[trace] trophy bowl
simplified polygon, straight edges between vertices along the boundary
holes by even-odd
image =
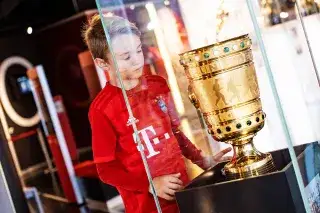
[[[233,146],[234,154],[232,160],[223,168],[227,179],[235,179],[251,177],[275,171],[275,168],[271,154],[258,152],[253,143],[253,138],[259,130],[263,128],[266,116],[262,109],[259,88],[256,75],[251,48],[252,42],[248,35],[237,37],[180,54],[180,63],[184,68],[186,74],[189,81],[189,89],[188,87],[189,98],[195,107],[202,113],[209,132],[215,140],[228,143]]]

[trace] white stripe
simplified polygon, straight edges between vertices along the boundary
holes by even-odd
[[[50,89],[49,88],[47,80],[42,66],[40,65],[36,67],[36,68],[39,79],[48,108],[50,115],[58,141],[63,157],[68,173],[76,198],[78,204],[82,204],[84,201],[79,187],[77,181],[75,174],[74,169],[70,155],[62,129],[57,113],[55,106]]]

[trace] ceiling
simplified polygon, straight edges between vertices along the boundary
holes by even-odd
[[[74,5],[78,3],[91,2],[90,4],[81,4],[87,6],[86,10],[95,7],[94,0],[0,0],[0,36],[3,37],[22,34],[26,34],[26,29],[30,26],[34,28],[40,28],[45,26],[49,24],[73,15],[78,12],[76,10],[79,8]]]
[[[16,35],[25,35],[29,26],[36,30],[58,21],[76,14],[77,13],[89,9],[93,9],[97,8],[95,0],[0,0],[0,37],[6,37]],[[99,0],[101,7],[111,7],[117,5],[139,3],[145,2],[145,0]],[[154,2],[162,2],[165,0],[151,0]]]

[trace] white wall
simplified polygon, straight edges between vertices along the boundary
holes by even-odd
[[[313,142],[320,139],[320,90],[312,64],[300,22],[295,20],[271,27],[262,27],[262,32],[274,79],[288,126],[293,144],[298,145]],[[263,108],[267,115],[267,119],[265,127],[259,132],[255,139],[256,146],[262,151],[271,151],[288,147],[286,138],[273,94],[271,88],[262,58],[260,50],[256,43],[255,35],[245,0],[225,0],[225,7],[229,12],[229,16],[219,36],[219,39],[225,39],[249,33],[254,43],[253,48],[254,59],[261,93]],[[216,9],[219,5],[219,1],[199,0],[196,5],[193,0],[180,0],[181,8],[192,48],[197,48],[215,42],[215,23]],[[320,37],[320,15],[314,15],[304,18],[304,19],[314,53],[316,63],[320,68],[320,48],[317,48],[317,42]],[[262,17],[258,17],[258,22],[263,23]]]

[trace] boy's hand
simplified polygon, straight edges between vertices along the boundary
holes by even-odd
[[[228,153],[233,149],[231,148],[227,148],[219,152],[213,156],[203,156],[203,160],[204,162],[203,164],[204,168],[202,169],[207,169],[217,165],[219,163],[224,161],[228,161],[232,159],[232,157],[227,156],[223,156]]]
[[[174,196],[175,192],[183,188],[183,182],[179,179],[181,175],[180,173],[176,174],[173,174],[156,177],[153,179],[153,183],[157,196],[164,199],[169,200],[174,200]],[[149,188],[149,192],[152,193],[151,186]]]

